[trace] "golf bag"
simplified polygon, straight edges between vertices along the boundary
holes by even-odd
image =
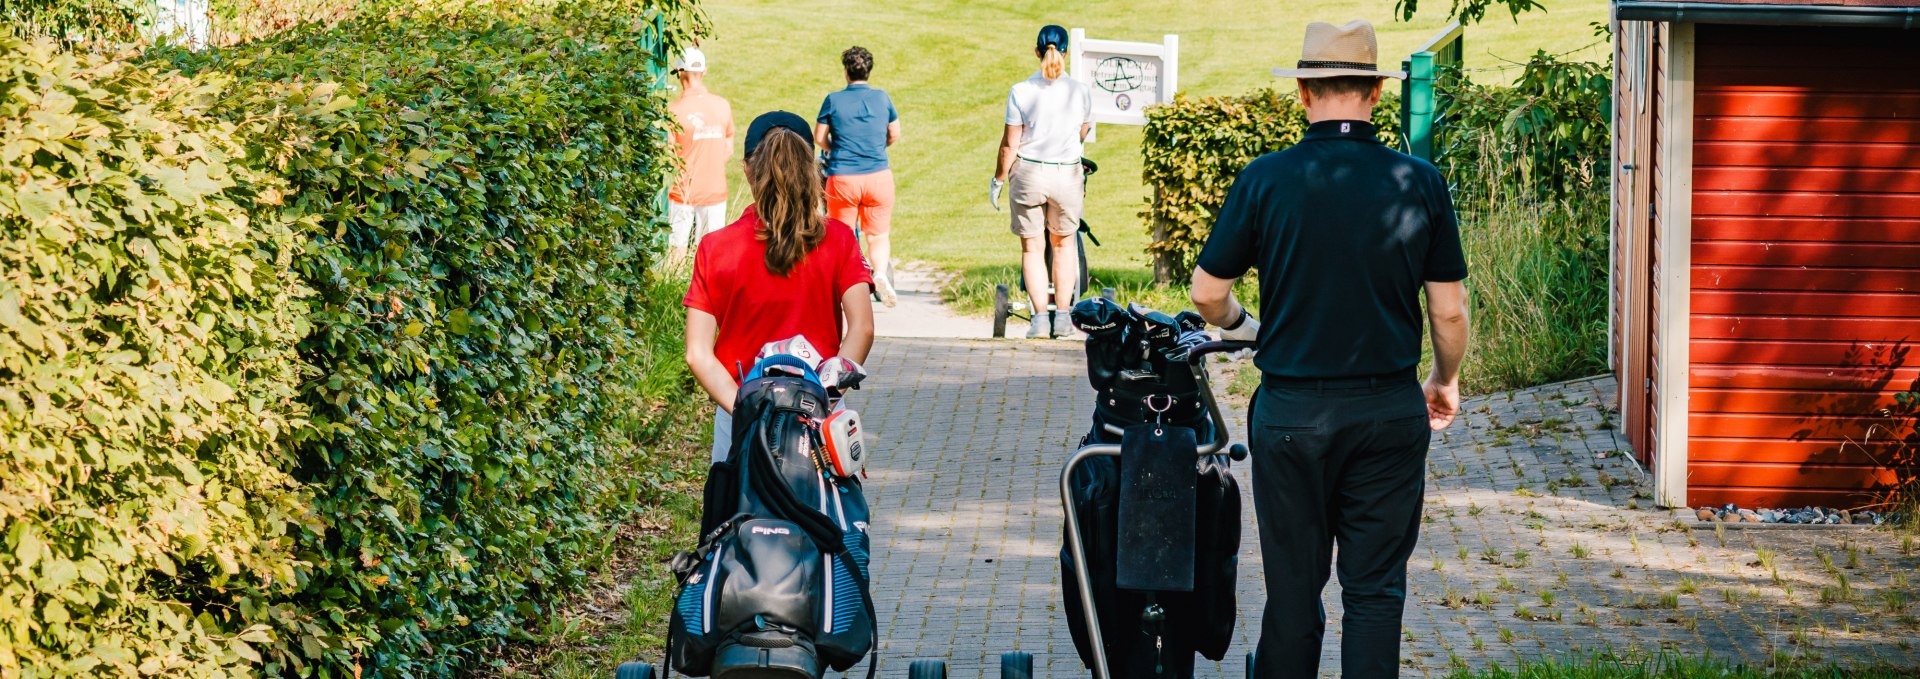
[[[1108,299],[1093,298],[1076,304],[1071,318],[1088,337],[1086,345],[1090,381],[1099,394],[1091,429],[1082,443],[1126,443],[1106,425],[1126,429],[1144,424],[1163,425],[1141,429],[1191,429],[1194,435],[1150,439],[1148,454],[1193,457],[1195,474],[1193,514],[1192,587],[1190,591],[1146,591],[1122,588],[1117,581],[1123,456],[1089,458],[1076,467],[1070,480],[1109,667],[1117,679],[1137,677],[1192,677],[1195,652],[1215,661],[1225,657],[1236,619],[1235,578],[1240,537],[1240,494],[1227,454],[1199,456],[1192,441],[1212,441],[1214,426],[1198,393],[1202,386],[1186,361],[1188,350],[1208,340],[1201,317],[1188,311],[1176,317],[1132,305],[1124,309]],[[1069,629],[1083,662],[1091,668],[1094,663],[1077,587],[1066,587]],[[1064,547],[1061,555],[1063,582],[1075,582],[1074,563]],[[1144,613],[1156,604],[1164,616],[1156,621]]]
[[[875,646],[876,630],[869,581],[868,509],[857,472],[841,477],[825,457],[827,448],[819,423],[831,413],[829,392],[808,362],[788,354],[761,359],[742,386],[734,408],[731,455],[712,466],[705,489],[699,549],[676,555],[672,566],[682,584],[671,616],[668,645],[669,665],[687,675],[717,677],[818,677],[827,666],[842,672],[861,660]]]

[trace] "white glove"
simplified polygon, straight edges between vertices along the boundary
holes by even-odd
[[[993,206],[996,211],[1000,211],[999,201],[1002,190],[1006,183],[1000,179],[996,177],[990,179],[989,198],[989,203]]]
[[[1241,317],[1237,325],[1230,329],[1223,327],[1220,334],[1222,340],[1229,341],[1257,341],[1260,322],[1243,308]]]

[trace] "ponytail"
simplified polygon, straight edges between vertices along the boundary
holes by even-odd
[[[1056,46],[1048,44],[1042,57],[1042,73],[1049,80],[1056,80],[1064,73],[1065,65],[1064,57]]]
[[[750,168],[749,181],[761,227],[755,237],[768,243],[764,261],[770,273],[784,277],[810,252],[822,243],[826,234],[821,202],[823,193],[819,170],[810,145],[791,129],[776,128],[768,132],[746,161]]]

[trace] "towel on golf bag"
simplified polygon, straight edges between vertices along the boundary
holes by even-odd
[[[1231,641],[1236,617],[1235,582],[1240,536],[1240,492],[1226,454],[1198,456],[1190,449],[1166,453],[1195,456],[1194,587],[1191,592],[1155,592],[1151,596],[1165,611],[1160,649],[1146,633],[1140,616],[1148,601],[1148,593],[1121,589],[1116,584],[1121,458],[1097,456],[1077,466],[1070,482],[1110,669],[1116,679],[1153,676],[1157,652],[1169,677],[1192,677],[1195,652],[1215,661],[1224,657]],[[1213,425],[1199,396],[1200,381],[1186,361],[1188,350],[1208,340],[1204,321],[1190,311],[1174,316],[1132,305],[1123,309],[1110,300],[1090,298],[1073,309],[1074,324],[1087,334],[1088,379],[1098,393],[1092,428],[1082,443],[1121,443],[1122,435],[1106,431],[1109,424],[1122,428],[1150,422],[1193,429],[1197,441],[1213,440]],[[1061,561],[1070,632],[1083,662],[1091,668],[1093,660],[1071,556],[1063,545]]]
[[[1226,455],[1196,456],[1195,555],[1195,586],[1193,592],[1156,592],[1152,597],[1166,610],[1160,653],[1169,677],[1192,677],[1195,652],[1215,661],[1224,658],[1231,641],[1236,618],[1235,580],[1240,539],[1240,492]],[[1148,602],[1148,593],[1120,589],[1115,584],[1120,483],[1119,457],[1099,457],[1086,460],[1075,469],[1071,484],[1110,669],[1116,679],[1153,676],[1156,650],[1152,638],[1144,633],[1140,615]],[[1083,663],[1093,666],[1090,640],[1084,623],[1074,565],[1064,546],[1061,557],[1069,630]],[[1120,436],[1104,432],[1104,420],[1096,416],[1093,432],[1087,436],[1086,443],[1119,443]],[[1210,439],[1212,423],[1203,419],[1192,423],[1202,440]]]
[[[809,368],[778,374],[756,368],[739,392],[734,412],[733,451],[729,458],[713,465],[704,493],[701,542],[698,551],[674,559],[681,586],[670,621],[669,662],[677,671],[697,677],[711,673],[715,655],[729,643],[760,648],[802,648],[819,663],[842,672],[861,660],[873,647],[876,633],[869,584],[869,512],[858,478],[839,478],[823,471],[812,456],[821,436],[809,423],[829,413],[829,397]]]

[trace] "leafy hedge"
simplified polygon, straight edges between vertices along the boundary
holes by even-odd
[[[0,187],[0,441],[31,454],[0,458],[0,509],[9,526],[0,564],[0,660],[60,676],[103,662],[165,674],[448,675],[537,620],[583,580],[646,474],[651,352],[641,345],[651,234],[663,228],[653,200],[670,173],[664,94],[648,88],[655,40],[681,41],[701,20],[683,0],[557,0],[535,4],[483,3],[434,13],[389,12],[208,53],[150,52],[143,67],[11,44],[0,52],[0,149],[12,175]]]
[[[5,549],[0,549],[0,668],[24,668],[28,677],[86,674],[217,676],[261,659],[253,644],[274,642],[262,616],[234,611],[267,607],[296,588],[296,560],[287,531],[309,514],[303,492],[291,476],[290,436],[308,425],[294,388],[303,375],[293,345],[307,330],[303,300],[310,292],[288,269],[301,247],[292,224],[268,207],[284,184],[246,164],[232,125],[204,116],[205,108],[231,91],[222,77],[193,80],[59,52],[51,41],[28,44],[0,37],[0,341],[0,523],[5,525]]]
[[[1204,244],[1231,185],[1242,168],[1261,155],[1283,149],[1297,142],[1307,127],[1305,112],[1295,97],[1270,87],[1244,95],[1195,98],[1181,94],[1171,103],[1150,108],[1143,138],[1143,181],[1154,188],[1153,198],[1141,215],[1151,226],[1154,236],[1147,248],[1155,256],[1155,279],[1163,283],[1184,274]],[[1375,109],[1372,122],[1379,128],[1383,142],[1399,145],[1398,96],[1389,92]]]

